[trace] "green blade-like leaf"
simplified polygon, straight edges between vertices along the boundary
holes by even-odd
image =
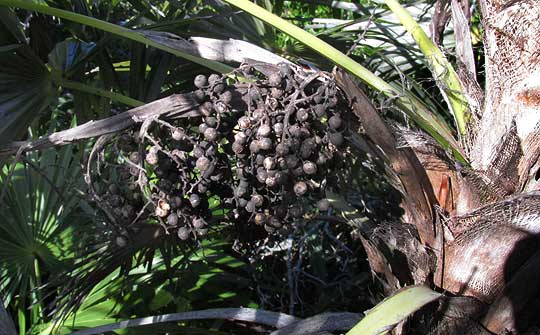
[[[173,47],[168,43],[164,43],[157,38],[153,38],[150,35],[107,22],[98,19],[83,15],[33,2],[20,0],[0,0],[0,5],[7,6],[16,7],[28,10],[34,11],[72,21],[99,29],[124,38],[148,45],[186,59],[218,72],[225,73],[232,71],[232,67],[218,62],[204,59],[185,52]]]
[[[49,72],[44,65],[33,53],[27,45],[19,45],[15,50],[8,52],[0,53],[0,143],[8,143],[23,133],[34,118],[44,109],[55,94],[52,88]]]
[[[14,12],[7,8],[0,8],[0,146],[11,141],[22,134],[27,128],[30,123],[47,105],[50,99],[54,96],[48,70],[43,63],[26,44],[25,38],[21,28],[22,26]]]
[[[443,147],[451,149],[456,157],[459,161],[465,162],[465,158],[459,145],[453,136],[450,128],[444,120],[431,112],[418,98],[407,91],[403,91],[396,87],[386,82],[376,75],[337,49],[313,35],[275,15],[247,0],[223,0],[241,9],[271,25],[303,43],[334,63],[361,79],[373,88],[389,97],[396,98],[396,104],[426,131],[432,135]]]
[[[389,297],[369,311],[367,315],[354,327],[345,335],[374,335],[385,334],[395,325],[425,305],[441,297],[441,294],[433,291],[425,286],[410,286]]]

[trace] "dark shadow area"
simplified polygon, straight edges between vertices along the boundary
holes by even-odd
[[[512,334],[530,334],[530,330],[540,326],[540,318],[538,318],[538,312],[540,309],[540,301],[539,297],[540,289],[540,235],[531,235],[530,237],[520,240],[515,246],[512,252],[506,260],[504,270],[504,287],[499,295],[490,307],[484,319],[484,323],[491,331],[500,332],[508,331]]]

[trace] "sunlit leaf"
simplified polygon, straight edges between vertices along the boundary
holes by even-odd
[[[375,335],[386,334],[395,325],[425,305],[441,297],[441,294],[437,293],[425,286],[409,286],[399,291],[386,299],[369,311],[363,319],[345,335]]]

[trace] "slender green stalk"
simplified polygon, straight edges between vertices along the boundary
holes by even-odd
[[[32,324],[37,324],[42,316],[43,306],[42,307],[41,291],[38,289],[42,286],[41,273],[39,264],[39,260],[36,256],[34,259],[34,272],[36,281],[34,290],[35,294],[35,298],[33,306],[32,305],[33,317]]]
[[[397,105],[405,111],[416,122],[426,131],[436,138],[444,147],[451,148],[456,158],[462,162],[466,161],[461,151],[460,147],[454,138],[449,126],[441,119],[436,116],[416,97],[409,92],[402,92],[350,58],[337,49],[313,35],[294,25],[266,10],[247,0],[224,0],[224,1],[241,9],[293,37],[331,61],[359,78],[378,91],[390,97],[395,98]]]
[[[147,37],[143,33],[94,18],[64,10],[52,7],[31,1],[17,0],[0,0],[0,5],[15,7],[38,12],[49,15],[72,21],[99,29],[124,38],[139,42],[170,53],[206,67],[217,72],[223,73],[227,73],[231,71],[233,67],[218,62],[204,59],[184,52],[159,42]]]
[[[451,109],[461,136],[467,136],[466,115],[468,108],[466,101],[462,93],[461,83],[455,71],[442,52],[432,41],[422,28],[408,12],[405,8],[401,6],[398,0],[385,0],[385,2],[395,15],[397,16],[401,23],[412,36],[422,52],[427,59],[430,68],[435,79],[441,81],[444,87],[443,90],[447,97]]]
[[[54,82],[58,85],[68,89],[71,89],[91,94],[100,96],[105,97],[110,99],[124,104],[128,106],[137,107],[145,104],[143,102],[124,95],[103,89],[90,86],[82,83],[71,81],[58,77],[54,78]]]
[[[17,310],[18,318],[19,334],[21,335],[25,335],[26,333],[26,321],[24,303],[24,297],[19,297],[19,302]]]

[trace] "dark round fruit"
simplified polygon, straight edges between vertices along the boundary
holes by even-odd
[[[258,207],[262,206],[264,202],[264,198],[263,196],[259,194],[256,194],[251,197],[251,202],[253,202],[254,203],[256,207]]]
[[[193,93],[194,96],[197,101],[200,102],[204,101],[206,98],[206,94],[203,90],[199,89],[197,91],[196,89]]]
[[[257,213],[254,218],[254,220],[255,224],[260,225],[264,224],[266,221],[266,215],[265,215],[262,213]]]
[[[208,185],[207,185],[203,183],[199,183],[197,186],[197,191],[202,194],[208,191]]]
[[[314,163],[310,161],[305,161],[302,167],[305,174],[311,175],[315,174],[317,171],[317,165]]]
[[[194,147],[193,152],[193,156],[197,158],[198,158],[204,155],[206,150],[199,145],[198,145]]]
[[[248,91],[249,96],[253,102],[256,102],[261,99],[261,95],[259,91],[256,89],[252,89]]]
[[[296,195],[301,196],[305,194],[307,192],[308,188],[307,184],[305,182],[301,181],[296,183],[295,184],[293,188],[293,189]]]
[[[328,135],[330,143],[331,143],[336,146],[341,146],[343,143],[344,138],[343,137],[342,133],[338,132],[334,133],[331,133]]]
[[[330,157],[325,153],[322,152],[318,155],[316,163],[318,166],[326,164],[326,163]]]
[[[302,133],[301,134],[301,130],[300,126],[299,126],[295,124],[295,125],[290,126],[288,130],[290,135],[294,137],[300,137]]]
[[[240,143],[236,141],[232,143],[232,149],[235,154],[241,154],[243,152],[244,148],[243,144]]]
[[[260,145],[258,140],[253,140],[250,144],[249,149],[250,147],[250,152],[254,154],[259,152],[261,149]]]
[[[283,132],[283,123],[282,123],[279,122],[274,124],[273,129],[276,135],[280,137]]]
[[[293,176],[298,177],[304,176],[302,175],[304,174],[302,166],[297,166],[299,167],[294,168],[292,171]]]
[[[214,105],[214,109],[220,114],[227,112],[229,109],[228,105],[222,101],[217,101]]]
[[[268,77],[268,82],[269,86],[273,87],[277,87],[281,85],[282,80],[282,76],[280,72],[273,72],[275,73],[271,73]]]
[[[235,196],[239,198],[246,194],[247,192],[247,188],[240,186],[239,186],[235,189],[234,194]]]
[[[271,188],[277,185],[278,185],[278,181],[276,177],[274,176],[268,176],[265,180],[265,184],[269,187]]]
[[[338,115],[333,115],[328,121],[329,127],[335,130],[339,129],[342,125],[343,123],[341,117]]]
[[[267,224],[264,225],[265,230],[269,233],[273,233],[277,230],[275,228]]]
[[[205,227],[206,225],[206,221],[203,219],[198,217],[194,217],[192,221],[192,226],[196,229],[201,229]]]
[[[287,76],[291,74],[291,69],[289,65],[285,63],[279,63],[278,65],[280,73],[283,76]]]
[[[245,210],[250,213],[251,213],[255,212],[256,208],[256,206],[254,202],[252,201],[248,201],[245,206]]]
[[[257,131],[257,135],[260,137],[268,137],[271,133],[271,127],[267,125],[260,125]]]
[[[131,152],[129,156],[129,160],[134,163],[138,164],[140,160],[140,156],[138,152]]]
[[[190,230],[186,227],[180,227],[177,233],[180,240],[186,240],[188,239],[190,234]]]
[[[243,208],[246,206],[248,201],[245,199],[241,198],[237,200],[238,207]]]
[[[189,196],[189,200],[192,207],[194,208],[200,205],[201,201],[200,196],[196,194],[192,194]]]
[[[294,155],[289,155],[285,157],[286,163],[288,168],[291,169],[296,168],[300,162],[299,158]]]
[[[322,212],[326,212],[330,208],[331,204],[329,200],[325,198],[320,200],[317,203],[317,208]]]
[[[271,149],[272,145],[272,141],[270,138],[266,137],[259,139],[259,145],[262,150],[267,150]]]
[[[338,101],[337,97],[330,97],[332,98],[328,99],[327,104],[329,108],[332,108],[336,106]]]
[[[167,218],[166,223],[171,226],[177,226],[178,222],[178,217],[176,213],[172,213],[167,216]]]
[[[208,128],[204,131],[204,135],[207,140],[211,142],[215,142],[218,138],[218,133],[216,129],[214,128]]]
[[[126,219],[131,218],[135,216],[135,212],[133,206],[129,205],[131,204],[127,204],[123,206],[121,212],[122,210],[122,217]]]
[[[211,162],[208,158],[204,156],[201,156],[197,159],[196,164],[196,168],[200,170],[201,171],[206,171],[209,167]]]
[[[263,165],[265,169],[270,170],[274,169],[276,165],[276,159],[273,157],[266,157],[263,162]]]
[[[246,143],[247,139],[248,138],[244,132],[239,132],[234,135],[235,142],[242,144]]]
[[[250,117],[243,116],[238,120],[238,124],[240,128],[245,129],[246,129],[250,128],[252,124],[250,119],[248,118]]]
[[[276,147],[275,150],[277,155],[282,157],[287,155],[289,152],[289,146],[283,143],[279,143]]]
[[[208,82],[211,86],[212,85],[222,80],[220,75],[215,74],[211,74],[208,78]]]
[[[115,240],[116,245],[121,248],[125,247],[128,243],[128,239],[124,236],[120,235],[116,237]]]
[[[257,154],[255,158],[255,164],[258,166],[262,166],[265,158],[267,157],[261,154]]]
[[[205,123],[201,123],[198,128],[199,128],[199,132],[204,135],[204,132],[207,131],[205,130],[209,128],[207,124]]]
[[[210,116],[209,117],[205,117],[204,122],[210,127],[215,128],[217,125],[217,118]]]
[[[294,206],[289,209],[289,214],[294,218],[299,218],[303,215],[303,211],[301,207],[299,206]]]
[[[308,120],[309,118],[309,114],[308,110],[302,108],[298,110],[296,114],[296,117],[299,122],[304,122]]]
[[[226,91],[222,93],[220,97],[221,101],[225,103],[226,104],[230,104],[232,101],[233,96],[231,91]]]
[[[281,220],[276,217],[272,217],[268,220],[268,224],[273,227],[276,228],[281,228],[282,225]]]
[[[196,76],[194,80],[194,85],[198,88],[202,88],[208,85],[208,81],[206,76],[201,74],[200,74]]]
[[[287,214],[287,208],[284,206],[279,206],[275,208],[275,217],[280,218],[285,218]]]
[[[183,203],[183,199],[180,196],[176,195],[174,196],[172,196],[170,200],[170,205],[172,209],[177,209],[181,207]]]
[[[203,116],[210,116],[214,110],[214,108],[212,102],[208,101],[204,103],[199,107],[199,110]]]
[[[278,99],[282,97],[284,93],[283,89],[275,87],[274,87],[272,88],[271,89],[271,96],[274,98]]]
[[[265,183],[268,176],[268,175],[265,169],[263,168],[257,170],[257,180],[262,183]]]

